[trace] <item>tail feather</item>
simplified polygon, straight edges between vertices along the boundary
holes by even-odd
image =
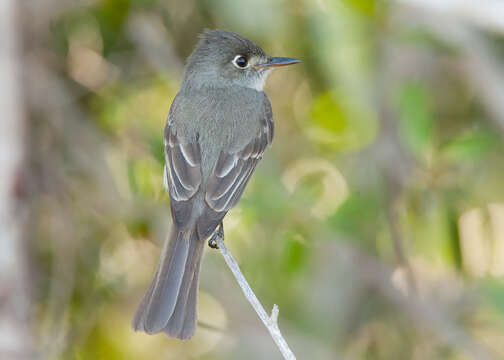
[[[189,286],[188,291],[179,294],[176,305],[169,323],[164,331],[170,336],[185,339],[189,337],[194,333],[196,325],[196,302],[199,279],[199,271],[195,271],[200,267],[201,256],[197,261],[191,264],[191,268],[187,267],[184,276],[183,282]],[[202,246],[204,242],[195,242],[190,245],[198,248]],[[190,249],[196,253],[197,249]]]
[[[199,285],[199,272],[197,273],[195,272],[188,299],[186,305],[186,309],[194,309],[194,311],[185,311],[185,315],[182,330],[181,328],[180,337],[182,339],[187,339],[193,336],[196,330],[197,318],[196,305],[197,307],[197,296]]]
[[[184,275],[186,271],[186,263],[188,259],[190,245],[189,240],[184,233],[177,233],[173,245],[171,239],[168,247],[168,251],[164,251],[163,257],[160,261],[160,270],[157,276],[153,281],[155,281],[153,292],[150,298],[148,311],[145,318],[144,325],[146,332],[152,334],[162,331],[167,324],[173,314],[178,296],[184,296],[180,292]]]
[[[165,332],[168,336],[183,339],[191,338],[196,328],[196,305],[198,286],[199,272],[204,245],[204,241],[200,241],[195,231],[186,231],[180,232],[174,229],[165,248],[154,278],[133,319],[132,327],[136,331],[144,331],[150,334]]]
[[[132,326],[135,331],[140,331],[147,332],[144,326],[144,322],[147,309],[149,305],[149,301],[152,296],[153,291],[155,283],[155,279],[157,278],[158,272],[157,268],[154,278],[149,287],[149,288],[143,298],[134,315],[132,322]]]

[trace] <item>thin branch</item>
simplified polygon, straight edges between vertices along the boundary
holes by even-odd
[[[390,231],[397,259],[406,272],[408,287],[408,295],[416,295],[418,292],[417,282],[413,268],[410,262],[405,249],[405,244],[404,233],[401,226],[399,217],[400,211],[399,198],[400,194],[390,194],[394,191],[390,188],[388,191],[388,201],[386,205],[386,213],[390,227]]]
[[[405,271],[408,288],[408,294],[415,295],[417,288],[415,275],[407,254],[406,240],[400,221],[400,202],[404,188],[412,174],[419,164],[410,151],[401,143],[398,131],[398,115],[392,104],[392,99],[394,92],[398,85],[399,74],[397,74],[397,66],[393,60],[394,50],[385,36],[379,43],[379,55],[377,59],[380,70],[376,78],[376,106],[379,111],[381,126],[381,135],[376,143],[373,155],[381,170],[384,180],[386,197],[385,212],[389,225],[393,248],[399,264]]]
[[[268,315],[243,275],[238,265],[225,245],[222,237],[217,237],[217,243],[221,253],[241,288],[245,296],[252,306],[268,330],[270,334],[283,356],[287,360],[295,360],[296,358],[283,337],[278,326],[278,317],[279,311],[278,306],[274,304],[270,317]]]

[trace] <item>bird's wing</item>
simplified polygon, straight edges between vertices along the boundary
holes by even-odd
[[[192,201],[190,201],[197,192],[201,184],[201,159],[200,148],[197,136],[194,141],[183,141],[177,134],[174,128],[168,123],[165,130],[165,157],[166,161],[165,170],[165,175],[170,195],[173,217],[180,229],[189,221],[192,208]]]
[[[175,127],[169,122],[165,130],[165,149],[166,165],[165,169],[168,188],[170,195],[173,218],[177,227],[181,230],[190,224],[195,196],[199,190],[203,190],[206,207],[204,206],[197,221],[198,232],[201,238],[205,238],[211,234],[230,208],[238,202],[257,164],[262,157],[267,146],[271,144],[274,133],[274,129],[271,106],[267,97],[264,96],[262,111],[260,116],[261,126],[255,135],[249,142],[235,150],[228,148],[221,150],[218,160],[208,180],[204,189],[200,189],[202,183],[200,146],[198,135],[192,141],[177,135]]]
[[[207,205],[214,211],[218,213],[227,211],[237,203],[241,196],[257,164],[262,157],[267,147],[272,141],[274,133],[274,127],[270,102],[265,95],[260,121],[261,125],[258,131],[252,139],[239,150],[231,151],[227,149],[222,150],[214,169],[206,185],[205,198]]]

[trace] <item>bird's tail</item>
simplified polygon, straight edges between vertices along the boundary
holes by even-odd
[[[132,322],[133,330],[138,331],[144,331],[149,334],[164,332],[169,336],[184,340],[193,337],[196,327],[196,308],[200,266],[204,246],[204,242],[199,239],[195,230],[179,231],[174,226],[169,239],[166,243],[154,278],[148,290],[138,308]]]

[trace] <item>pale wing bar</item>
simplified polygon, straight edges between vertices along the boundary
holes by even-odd
[[[198,190],[201,183],[201,160],[199,144],[197,140],[192,143],[183,143],[179,140],[171,127],[167,127],[165,134],[165,143],[166,171],[169,185],[169,189],[172,200],[179,201],[188,201]]]

